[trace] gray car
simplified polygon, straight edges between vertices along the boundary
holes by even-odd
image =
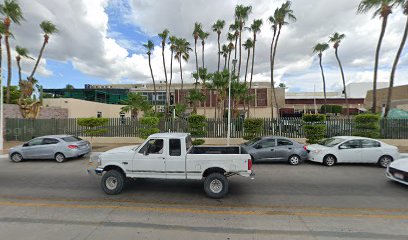
[[[277,136],[266,136],[268,137],[256,138],[241,145],[242,152],[250,154],[253,162],[267,161],[276,162],[280,161],[283,162],[287,162],[292,165],[298,165],[303,161],[307,160],[308,156],[307,152],[304,145],[292,140],[288,138]]]
[[[16,162],[20,162],[25,159],[54,159],[60,163],[69,158],[81,157],[90,152],[91,150],[91,144],[87,141],[83,140],[78,137],[70,135],[52,135],[48,136],[44,136],[35,138],[21,145],[9,149],[9,156],[12,161]]]

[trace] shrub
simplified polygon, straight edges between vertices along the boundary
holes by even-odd
[[[380,123],[379,125],[380,120],[380,116],[375,114],[361,114],[354,117],[354,121],[355,127],[353,133],[354,136],[368,137],[371,138],[379,138],[380,136]]]
[[[95,136],[100,135],[108,131],[107,130],[107,129],[101,127],[106,125],[107,124],[109,120],[106,118],[100,118],[93,117],[89,118],[81,118],[77,119],[77,123],[78,125],[86,128],[83,132],[85,135],[89,135],[91,138],[91,139]]]
[[[263,125],[263,120],[261,119],[251,119],[247,118],[249,119],[245,119],[244,124],[244,134],[243,138],[246,140],[250,140],[260,135]]]
[[[321,112],[324,113],[328,113],[341,114],[343,110],[343,107],[339,105],[322,105],[321,108]]]
[[[196,139],[192,141],[192,144],[195,146],[202,145],[206,142],[205,141],[204,139]]]
[[[188,122],[189,126],[188,130],[194,138],[195,137],[203,137],[205,136],[207,132],[205,128],[207,125],[206,121],[206,117],[202,115],[193,114],[188,117]]]
[[[158,127],[159,121],[160,121],[158,117],[143,117],[141,118],[140,119],[141,128],[140,131],[140,137],[144,139],[146,139],[152,134],[159,133],[160,131],[160,129]]]
[[[304,128],[305,136],[307,139],[307,143],[312,144],[319,142],[319,141],[325,137],[327,129],[325,124],[326,118],[327,117],[323,114],[305,114],[302,118],[305,123],[303,127]]]

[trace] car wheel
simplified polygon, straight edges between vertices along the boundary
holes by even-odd
[[[289,164],[292,165],[299,165],[301,162],[301,158],[297,155],[293,155],[289,157],[288,160]]]
[[[379,160],[378,163],[381,167],[386,168],[387,168],[389,164],[393,161],[393,158],[391,156],[385,155],[386,156],[382,156]]]
[[[204,189],[207,196],[214,199],[219,199],[225,196],[228,192],[228,184],[229,186],[228,180],[223,174],[219,173],[210,173],[206,178],[204,182]]]
[[[114,195],[118,194],[122,192],[124,186],[125,178],[123,174],[117,170],[109,170],[109,171],[105,173],[102,177],[101,182],[101,186],[103,190],[106,194],[113,195]]]
[[[337,160],[335,156],[331,155],[326,155],[323,160],[323,164],[326,166],[334,166],[336,164]]]
[[[61,153],[57,153],[55,156],[55,160],[59,163],[61,163],[65,161],[65,156]]]
[[[21,162],[23,159],[22,155],[19,153],[13,153],[11,156],[11,160],[14,162]]]

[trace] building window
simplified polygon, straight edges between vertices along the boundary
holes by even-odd
[[[260,107],[266,107],[267,105],[267,89],[257,89],[256,97],[257,99],[257,106]]]

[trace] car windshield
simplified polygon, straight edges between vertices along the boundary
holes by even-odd
[[[340,138],[329,138],[325,139],[319,142],[318,144],[324,146],[328,147],[332,147],[344,141],[344,139]]]
[[[81,141],[82,139],[78,137],[74,136],[69,136],[67,137],[63,137],[62,139],[66,142],[74,142]]]
[[[260,140],[262,139],[258,137],[256,138],[255,138],[243,144],[246,145],[248,146],[253,144],[259,141]]]

